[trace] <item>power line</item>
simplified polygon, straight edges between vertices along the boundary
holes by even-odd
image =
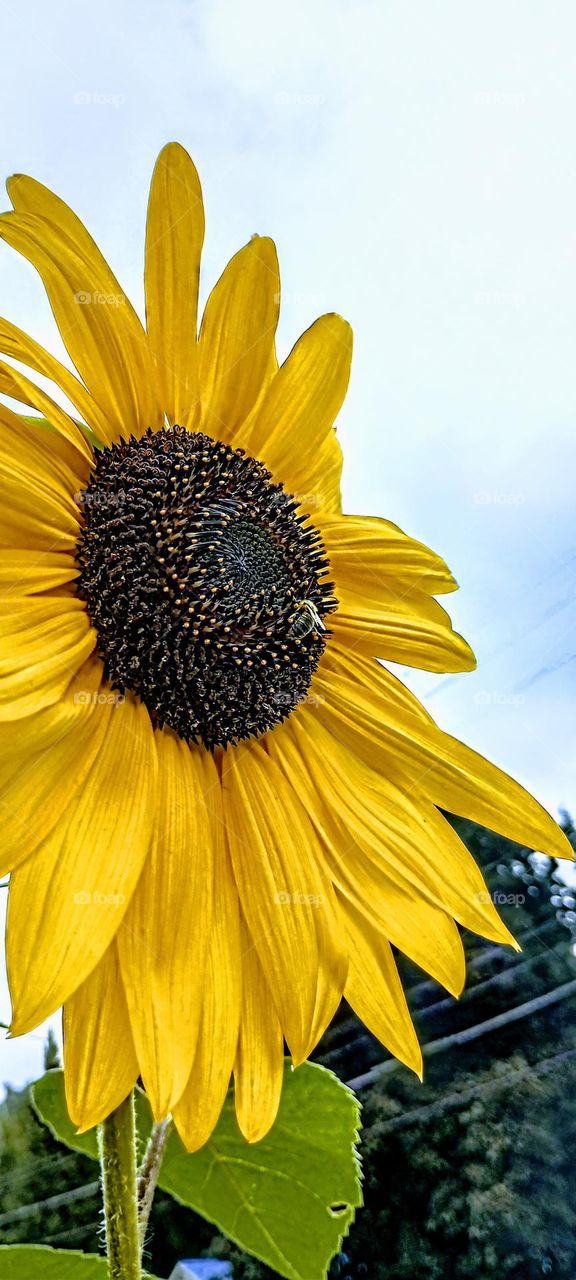
[[[506,1074],[497,1079],[475,1085],[425,1106],[416,1108],[394,1117],[387,1121],[377,1123],[366,1130],[367,1134],[377,1133],[384,1134],[406,1128],[420,1121],[435,1118],[465,1105],[476,1097],[510,1088],[519,1081],[526,1078],[544,1074],[567,1062],[576,1059],[576,1048],[555,1054],[556,1055],[511,1071],[507,1069]]]
[[[97,1234],[102,1228],[102,1221],[91,1221],[68,1231],[60,1232],[59,1233],[42,1237],[42,1244],[52,1244],[56,1242],[67,1242],[76,1239],[81,1239],[91,1232]]]
[[[544,994],[478,1024],[443,1037],[422,1046],[423,1055],[427,1058],[435,1056],[453,1047],[466,1044],[509,1024],[517,1021],[576,994],[576,978]],[[402,1065],[396,1058],[390,1058],[376,1065],[368,1071],[346,1082],[352,1089],[359,1090],[373,1083],[382,1076],[398,1070]]]
[[[515,979],[519,973],[525,971],[542,962],[544,952],[538,951],[528,957],[518,956],[517,962],[510,965],[487,978],[469,987],[465,988],[458,1001],[458,1009],[475,1000],[477,996],[500,986],[505,986]],[[415,1012],[419,1019],[432,1014],[449,1010],[454,1008],[454,997],[444,997],[430,1005],[425,1006]],[[566,968],[566,957],[560,953],[549,949],[552,957]]]
[[[488,992],[508,985],[515,980],[519,972],[524,972],[540,962],[542,958],[542,952],[537,952],[531,956],[521,959],[517,962],[464,990],[457,1003],[454,996],[444,997],[413,1012],[417,1027],[421,1020],[439,1013],[453,1010],[455,1006],[459,1010],[475,1001],[479,995],[483,996]],[[321,1055],[321,1064],[330,1068],[331,1063],[338,1062],[342,1055],[353,1050],[372,1049],[374,1039],[364,1031],[360,1031],[356,1036]],[[549,951],[554,959],[566,966],[566,960],[559,952]]]
[[[20,1207],[0,1215],[0,1222],[2,1226],[34,1216],[36,1213],[58,1208],[78,1200],[87,1199],[100,1191],[100,1183],[98,1180],[50,1197],[44,1200]]]
[[[361,1044],[371,1043],[366,1036],[358,1032],[358,1021],[353,1015],[333,1024],[325,1033],[321,1044],[327,1047],[316,1056],[320,1062],[325,1063]],[[439,1000],[412,1010],[415,1017],[426,1015],[429,1011],[452,1007],[461,1007],[463,1000],[473,998],[476,993],[493,981],[504,980],[506,975],[513,975],[524,965],[535,962],[542,954],[538,952],[531,959],[518,952],[509,957],[505,968],[489,978],[466,987],[458,1002],[454,996],[445,997],[442,993]],[[506,948],[498,944],[483,948],[467,962],[467,975],[498,957],[506,956]],[[404,989],[411,1004],[415,997],[427,991],[439,995],[441,988],[434,979],[426,979]],[[528,940],[541,937],[546,933],[559,927],[555,918],[527,931],[518,940],[523,948]],[[352,1035],[349,1040],[340,1041],[341,1036]]]
[[[56,1153],[45,1157],[38,1157],[31,1159],[24,1169],[10,1170],[0,1175],[0,1194],[7,1185],[10,1189],[15,1185],[28,1180],[40,1172],[44,1173],[45,1169],[50,1166],[57,1171],[77,1161],[78,1157],[75,1153],[68,1156],[63,1157]]]

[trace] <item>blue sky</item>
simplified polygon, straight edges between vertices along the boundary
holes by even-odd
[[[449,602],[455,621],[478,653],[478,672],[446,678],[403,672],[442,724],[515,774],[551,808],[575,808],[576,548],[574,521],[576,382],[576,176],[573,160],[576,14],[570,0],[487,0],[480,6],[458,0],[293,0],[289,7],[259,0],[157,0],[9,2],[3,7],[0,173],[31,172],[74,204],[100,242],[127,291],[140,303],[145,208],[151,167],[161,145],[175,137],[191,151],[201,172],[207,208],[204,294],[230,255],[255,232],[271,234],[278,244],[283,280],[282,354],[321,311],[338,310],[353,323],[356,347],[352,383],[339,428],[346,454],[345,509],[382,514],[443,553],[462,586]],[[28,265],[0,246],[0,311],[57,352],[60,348],[41,286]],[[42,1035],[3,1045],[0,1079],[22,1080],[40,1067]],[[7,996],[0,981],[0,1018],[7,1018]]]

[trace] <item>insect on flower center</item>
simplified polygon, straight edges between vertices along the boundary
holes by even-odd
[[[264,734],[289,715],[306,695],[326,642],[325,616],[337,607],[321,536],[262,463],[205,435],[176,427],[113,445],[99,453],[80,502],[85,520],[75,551],[80,574],[76,584],[98,636],[98,648],[109,682],[121,692],[128,690],[141,697],[157,726],[169,725],[184,739],[201,741],[209,749]]]

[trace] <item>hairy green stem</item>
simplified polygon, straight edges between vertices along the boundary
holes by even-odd
[[[140,1244],[142,1249],[144,1244],[147,1227],[165,1148],[172,1129],[172,1122],[170,1118],[153,1126],[148,1145],[138,1175],[138,1199]]]
[[[99,1133],[107,1255],[110,1280],[141,1280],[141,1272],[136,1173],[136,1134],[134,1097],[132,1093],[101,1125]]]

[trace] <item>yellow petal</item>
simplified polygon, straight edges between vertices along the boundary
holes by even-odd
[[[342,1000],[348,969],[348,953],[338,903],[331,879],[325,867],[319,848],[320,864],[313,872],[321,876],[315,892],[306,895],[314,909],[313,916],[318,954],[317,986],[315,1005],[308,1042],[302,1048],[298,1057],[293,1053],[293,1061],[295,1066],[306,1058],[317,1044],[334,1016]],[[286,743],[283,732],[277,730],[263,741],[269,755],[282,772],[286,772],[283,768]],[[293,775],[287,772],[296,795],[300,794],[298,781],[293,783]],[[285,893],[279,895],[284,906],[290,905],[286,900],[290,895]],[[297,905],[303,894],[297,893],[293,905]],[[290,738],[289,750],[294,744]]]
[[[16,481],[1,474],[0,462],[0,505],[0,522],[0,542],[4,548],[20,550],[28,548],[42,553],[46,551],[60,551],[73,554],[78,536],[60,523],[60,512],[54,517],[46,508],[45,504],[35,504],[33,494],[26,490]]]
[[[147,711],[129,696],[120,705],[99,707],[99,714],[109,716],[106,736],[90,773],[69,814],[64,814],[36,854],[15,871],[10,882],[7,930],[8,975],[13,1005],[13,1034],[22,1034],[40,1023],[71,996],[96,965],[116,933],[140,875],[150,843],[156,796],[156,767],[154,739]],[[127,797],[137,797],[137,803],[127,803]]]
[[[138,1077],[138,1064],[132,1038],[128,1012],[115,945],[112,944],[88,977],[66,1002],[63,1013],[65,1086],[68,1112],[80,1133],[99,1124],[128,1096]]]
[[[1,453],[11,465],[21,471],[28,469],[37,484],[43,479],[48,486],[56,489],[66,500],[69,506],[73,502],[78,486],[86,483],[94,462],[94,454],[91,448],[86,456],[80,454],[73,442],[66,439],[64,434],[56,429],[44,418],[33,416],[20,416],[1,404],[0,409],[2,427],[0,434],[2,442]],[[77,516],[77,503],[72,506]]]
[[[211,932],[214,865],[213,843],[222,839],[222,826],[208,812],[205,794],[208,789],[221,790],[213,759],[204,751],[193,749],[166,729],[155,734],[159,766],[156,823],[152,848],[118,935],[119,954],[140,1070],[156,1121],[165,1117],[181,1096],[191,1071],[198,1034],[202,1004],[206,955]]]
[[[61,389],[99,441],[104,443],[112,439],[111,427],[101,409],[80,381],[61,363],[32,338],[5,318],[0,317],[0,352],[17,360],[48,378]]]
[[[360,593],[366,590],[369,596],[382,584],[394,585],[400,583],[434,595],[456,590],[457,584],[444,561],[424,544],[409,537],[394,524],[379,518],[366,516],[341,516],[318,513],[314,522],[319,526],[330,563],[332,573],[341,587],[350,591]]]
[[[374,927],[410,958],[454,994],[461,992],[465,976],[464,952],[458,930],[454,922],[444,911],[430,903],[408,885],[401,885],[373,862],[338,821],[332,807],[324,802],[324,787],[318,791],[298,744],[294,741],[293,728],[291,724],[268,736],[267,745],[288,779],[294,792],[300,795],[321,842],[326,869],[337,888]]]
[[[111,696],[92,687],[91,674],[84,667],[72,682],[60,703],[18,722],[3,726],[4,733],[0,732],[0,822],[2,833],[0,856],[0,876],[12,871],[35,852],[70,808],[89,774],[101,747],[106,730],[106,715],[99,714],[102,706],[98,698]],[[8,729],[8,741],[3,740]]]
[[[394,587],[387,583],[373,584],[369,594],[353,592],[341,586],[336,579],[335,591],[339,601],[338,611],[329,617],[329,627],[341,648],[349,647],[359,654],[379,657],[423,670],[446,673],[472,670],[476,665],[474,654],[463,637],[452,629],[450,617],[431,596],[412,588]]]
[[[119,436],[140,435],[149,427],[158,427],[162,421],[155,388],[155,374],[146,336],[133,309],[86,232],[76,234],[78,224],[70,210],[44,188],[28,179],[19,179],[16,191],[38,194],[44,216],[28,213],[8,213],[0,216],[0,237],[31,262],[41,276],[65,346],[80,375],[110,424],[110,442]]]
[[[93,457],[91,448],[75,421],[45,392],[40,389],[20,371],[0,361],[0,393],[8,396],[38,411],[49,421],[52,426],[68,440],[86,462],[90,463]]]
[[[332,645],[323,670],[316,673],[315,687],[320,698],[317,713],[328,728],[372,767],[390,777],[403,779],[412,787],[414,795],[423,794],[439,806],[457,815],[467,817],[515,841],[559,858],[573,858],[572,849],[566,837],[553,819],[525,789],[480,755],[440,730],[426,713],[422,714],[416,699],[375,662],[358,659]]]
[[[350,955],[350,963],[345,996],[354,1011],[371,1033],[396,1057],[422,1077],[422,1054],[390,945],[348,901],[342,908]]]
[[[243,995],[237,1056],[234,1070],[236,1115],[240,1129],[247,1141],[253,1143],[264,1137],[275,1121],[280,1101],[283,1078],[283,1038],[280,1025],[253,941],[245,928],[243,935],[242,969],[243,973]]]
[[[339,1008],[345,988],[349,964],[348,952],[341,924],[341,915],[331,879],[326,871],[320,903],[321,910],[314,913],[318,948],[318,968],[316,1002],[307,1052],[301,1057],[307,1056],[318,1043]],[[298,1065],[298,1061],[294,1058],[294,1065]]]
[[[417,892],[451,915],[462,925],[493,941],[517,945],[498,914],[481,873],[469,852],[451,826],[426,798],[415,800],[387,778],[368,769],[330,734],[315,717],[306,710],[293,727],[313,782],[331,808],[344,833],[381,869],[409,892]]]
[[[125,342],[131,349],[138,363],[146,373],[151,374],[152,364],[147,345],[146,336],[139,318],[94,240],[81,220],[63,200],[37,180],[20,173],[9,178],[6,184],[8,193],[16,213],[30,215],[35,224],[46,223],[41,235],[48,241],[52,236],[56,251],[55,260],[59,251],[71,244],[89,272],[93,283],[93,292],[91,300],[75,295],[74,302],[80,305],[95,305],[121,312],[114,321]],[[149,378],[150,386],[141,389],[143,397],[153,389]],[[65,345],[68,334],[62,334]]]
[[[62,698],[55,704],[37,714],[9,723],[0,724],[0,768],[17,760],[19,768],[21,755],[27,757],[43,750],[75,728],[88,714],[102,702],[107,703],[111,700],[107,694],[102,698],[103,667],[100,660],[91,655],[71,681]]]
[[[237,1048],[241,1002],[241,965],[240,920],[237,891],[226,851],[221,848],[222,862],[220,868],[215,868],[215,891],[213,925],[204,987],[201,1029],[191,1074],[186,1088],[173,1113],[175,1125],[188,1151],[196,1151],[208,1140],[218,1120],[229,1086]]]
[[[161,403],[170,423],[192,427],[199,419],[199,403],[197,341],[197,317],[200,258],[204,234],[204,216],[201,187],[196,170],[188,154],[179,144],[171,143],[160,152],[153,174],[148,207],[145,278],[147,327],[151,350],[156,361]]]
[[[339,646],[352,648],[356,653],[383,658],[427,670],[445,672],[474,669],[474,655],[465,640],[453,631],[449,615],[429,596],[436,591],[451,591],[457,585],[442,560],[422,544],[412,541],[393,524],[366,517],[332,517],[321,514],[314,520],[322,533],[340,607],[330,619],[330,628]]]
[[[266,237],[254,236],[250,242],[233,257],[209,296],[202,321],[199,340],[199,368],[203,430],[228,443],[232,441],[259,399],[270,371],[279,306],[279,279],[275,244]]]
[[[10,602],[0,623],[0,720],[13,720],[33,713],[53,704],[63,695],[73,677],[94,649],[96,637],[81,600],[75,598],[39,597]]]
[[[79,572],[72,554],[68,551],[34,550],[10,548],[6,550],[0,550],[0,596],[6,599],[50,591],[75,579]]]
[[[89,464],[55,431],[39,422],[37,426],[25,422],[5,406],[0,405],[0,518],[7,531],[18,531],[23,547],[37,545],[36,531],[43,532],[44,542],[49,538],[48,549],[56,549],[61,545],[73,546],[79,531],[78,491],[88,478]]]
[[[0,450],[0,541],[3,547],[13,549],[28,549],[39,552],[56,551],[74,553],[79,530],[78,521],[65,510],[58,497],[37,485],[32,478],[26,485],[4,465]]]
[[[242,907],[279,1016],[283,1032],[295,1061],[302,1061],[312,1049],[317,1025],[315,1015],[319,981],[320,954],[328,952],[333,918],[327,877],[317,854],[318,842],[298,794],[293,791],[272,759],[254,742],[248,748],[238,747],[223,773],[224,804],[227,834]]]
[[[337,888],[365,919],[411,960],[454,995],[460,995],[465,981],[465,957],[461,939],[457,926],[449,915],[423,898],[415,891],[409,893],[394,880],[380,872],[362,853],[361,849],[344,845],[340,854],[334,842],[328,858]]]
[[[340,507],[340,482],[342,455],[332,426],[343,402],[348,386],[352,352],[352,330],[340,316],[328,314],[318,319],[301,337],[271,383],[253,423],[246,447],[263,461],[301,505],[310,510],[338,511]]]
[[[37,646],[37,641],[33,633],[34,628],[47,624],[56,626],[60,622],[67,624],[70,616],[74,617],[85,613],[83,602],[64,588],[61,593],[47,594],[40,597],[28,597],[22,596],[15,600],[11,600],[0,618],[0,641],[8,639],[13,641],[15,647],[20,646],[34,657]]]
[[[6,186],[9,197],[15,210],[19,212],[33,215],[46,220],[58,231],[60,237],[72,243],[79,253],[93,261],[95,269],[108,273],[108,282],[118,290],[119,286],[92,237],[79,218],[63,200],[37,180],[23,174],[14,174],[8,178]]]

